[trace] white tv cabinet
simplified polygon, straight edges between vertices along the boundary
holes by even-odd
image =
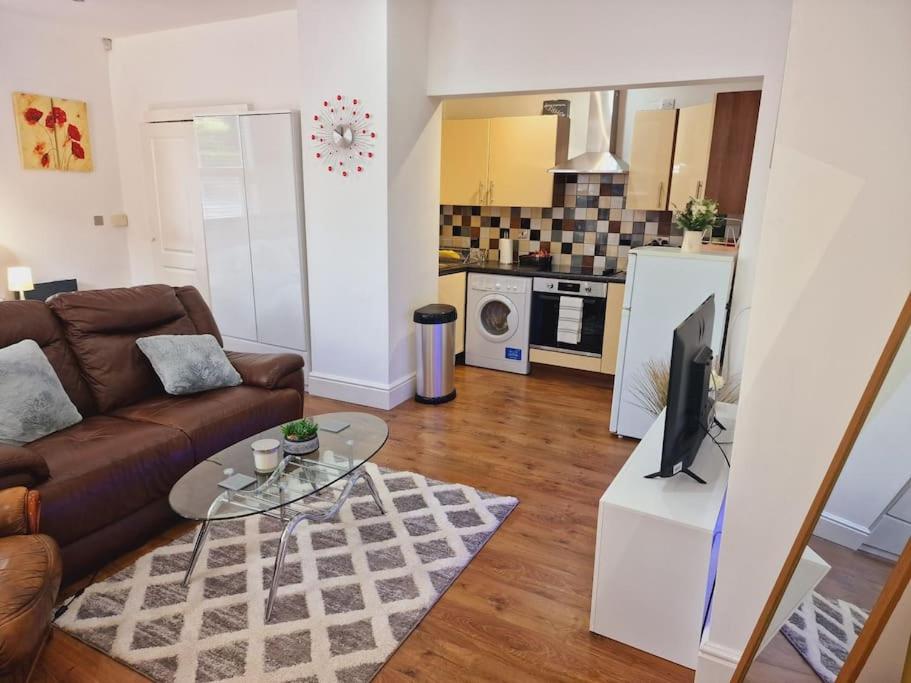
[[[671,478],[644,479],[659,468],[664,428],[664,415],[662,411],[600,499],[590,626],[592,631],[690,668],[695,669],[705,614],[714,536],[727,485],[728,467],[717,446],[708,437],[703,441],[691,469],[708,483],[702,485],[683,473]],[[717,419],[727,428],[718,437],[719,442],[733,441],[736,406],[719,402],[716,406]],[[724,445],[725,451],[730,455],[731,445]]]

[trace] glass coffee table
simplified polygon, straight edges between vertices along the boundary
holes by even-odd
[[[339,412],[310,416],[315,421],[334,428],[343,422],[349,425],[336,433],[320,427],[318,451],[304,455],[287,454],[273,473],[263,474],[255,472],[251,444],[259,439],[272,438],[282,441],[281,428],[275,427],[238,442],[198,464],[175,484],[168,497],[172,509],[184,518],[202,522],[184,580],[187,586],[204,545],[211,523],[259,514],[277,518],[285,524],[275,560],[265,617],[269,622],[290,537],[302,521],[324,522],[334,518],[358,481],[364,480],[377,506],[384,512],[376,487],[363,465],[382,448],[388,437],[388,427],[383,420],[365,413]],[[243,490],[231,491],[218,485],[233,474],[245,474],[257,479]],[[342,487],[336,498],[332,496],[335,483]]]

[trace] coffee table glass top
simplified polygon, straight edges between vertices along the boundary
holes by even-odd
[[[285,455],[278,468],[269,475],[255,472],[251,444],[259,439],[272,438],[282,441],[280,427],[271,428],[241,441],[219,452],[197,465],[174,485],[169,496],[170,507],[184,518],[202,521],[237,518],[269,512],[310,497],[320,498],[317,494],[351,473],[375,455],[388,439],[388,428],[384,420],[365,413],[351,412],[339,412],[310,416],[318,424],[327,420],[346,422],[350,425],[336,434],[321,428],[318,433],[320,446],[318,451],[304,455]],[[255,477],[257,482],[239,491],[227,491],[219,486],[232,472]]]

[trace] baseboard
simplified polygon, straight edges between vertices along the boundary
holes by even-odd
[[[731,649],[713,642],[707,638],[701,643],[697,659],[695,683],[729,683],[733,675],[742,653],[741,651]]]
[[[309,377],[309,393],[315,396],[319,396],[361,405],[388,410],[405,401],[413,398],[415,389],[415,375],[412,373],[391,384],[387,385],[348,378],[312,371]]]
[[[871,533],[870,529],[824,511],[813,533],[814,535],[852,549],[856,550],[866,542]]]

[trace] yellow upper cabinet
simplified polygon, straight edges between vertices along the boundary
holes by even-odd
[[[484,205],[541,207],[552,206],[553,176],[547,170],[567,159],[569,120],[563,117],[543,115],[456,120],[444,120],[442,126],[441,169],[441,203],[453,205]]]
[[[705,186],[708,170],[714,120],[715,105],[713,101],[705,104],[681,108],[679,112],[672,170],[669,209],[683,209],[690,197],[701,198],[705,196]]]
[[[677,109],[667,110],[644,110],[636,112],[632,139],[626,204],[626,208],[633,209],[663,210],[667,208],[670,170],[673,154]]]
[[[441,187],[440,200],[441,204],[474,206],[484,204],[487,184],[489,133],[489,119],[467,119],[463,120],[443,120],[442,125],[441,172]]]
[[[488,204],[496,206],[551,207],[553,196],[553,175],[547,170],[566,159],[568,140],[568,118],[549,115],[504,117],[490,119],[490,137],[488,171]]]

